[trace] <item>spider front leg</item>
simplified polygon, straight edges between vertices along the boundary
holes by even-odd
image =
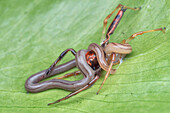
[[[96,75],[94,79],[85,86],[82,88],[78,90],[71,93],[65,97],[62,98],[52,103],[47,104],[50,105],[60,102],[69,98],[75,95],[88,88],[94,84],[99,78],[99,75]]]
[[[110,40],[110,35],[113,33],[122,17],[123,17],[123,15],[126,10],[127,9],[136,10],[140,10],[141,8],[142,7],[137,8],[133,8],[126,6],[125,6],[121,4],[120,4],[105,18],[104,22],[103,27],[101,40],[103,41],[101,45],[104,47],[106,42],[108,42],[109,38]],[[105,38],[105,33],[107,25],[107,22],[108,20],[113,14],[118,8],[119,10],[116,16],[113,20],[109,27],[106,35],[106,38],[103,42],[104,36]]]
[[[46,72],[46,76],[47,75],[53,70],[55,66],[67,53],[67,52],[71,51],[74,56],[76,55],[76,51],[74,49],[70,48],[71,49],[68,49],[62,52],[58,58],[56,60],[48,69]]]

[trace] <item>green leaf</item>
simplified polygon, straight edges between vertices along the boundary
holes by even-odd
[[[116,112],[135,112],[147,112],[151,113],[160,112],[170,112],[170,98],[170,56],[169,52],[170,48],[170,42],[168,38],[170,35],[169,29],[170,17],[170,4],[169,0],[85,0],[24,0],[25,1],[17,0],[0,0],[0,48],[0,63],[0,113],[11,112],[22,113],[26,112],[31,113],[39,112],[37,113],[58,112],[98,112]],[[95,43],[100,44],[104,18],[120,3],[132,7],[143,7],[140,11],[127,10],[113,35],[111,37],[111,42],[120,42],[137,32],[154,29],[162,27],[167,27],[166,33],[156,32],[148,33],[137,37],[133,40],[130,43],[133,49],[133,53],[129,54],[114,75],[110,75],[99,94],[100,95],[96,95],[97,92],[106,72],[102,71],[102,76],[92,87],[69,99],[57,104],[48,107],[47,104],[63,97],[70,93],[68,91],[57,89],[48,90],[40,93],[27,93],[24,87],[26,79],[33,74],[49,67],[52,63],[59,55],[63,51],[68,48],[73,48],[77,51],[81,49],[86,49],[90,43]],[[62,63],[74,58],[70,53],[60,62]],[[83,78],[81,76],[69,78],[71,80],[75,80]],[[110,23],[116,14],[116,13],[111,18],[108,23]],[[68,72],[72,72],[78,69],[74,69]]]

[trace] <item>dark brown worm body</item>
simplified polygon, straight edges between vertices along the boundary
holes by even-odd
[[[55,67],[53,71],[48,75],[45,74],[46,70],[44,70],[35,74],[28,78],[25,84],[25,87],[28,92],[34,92],[32,93],[40,92],[46,90],[55,88],[59,88],[70,91],[74,91],[79,89],[86,85],[87,84],[94,78],[96,71],[95,71],[86,63],[85,54],[88,51],[86,50],[81,50],[77,52],[76,56],[76,60],[72,60],[66,63]],[[81,80],[75,81],[70,81],[58,79],[54,79],[42,82],[39,82],[42,80],[52,76],[66,71],[72,69],[70,68],[74,68],[76,65],[84,76],[85,77]],[[99,71],[100,69],[96,70]]]
[[[72,60],[64,64],[57,66],[55,66],[54,70],[48,75],[47,75],[44,73],[48,70],[44,70],[35,74],[28,78],[25,84],[25,87],[28,92],[32,92],[34,93],[39,92],[50,89],[56,88],[65,89],[63,90],[73,91],[77,90],[81,88],[91,81],[94,78],[96,71],[95,71],[87,64],[86,60],[85,55],[87,52],[87,50],[81,50],[77,52],[76,56],[76,60]],[[70,81],[58,79],[54,79],[42,82],[40,82],[40,81],[52,76],[56,75],[76,67],[77,66],[81,72],[84,76],[85,77],[81,80],[75,81]],[[103,48],[97,44],[93,43],[89,45],[88,49],[94,51],[96,55],[98,61],[101,68],[107,71],[109,67],[106,61],[106,58],[104,54]],[[110,74],[114,74],[116,70],[114,69],[112,69]],[[118,59],[117,57],[116,59]],[[116,61],[117,63],[117,60]]]

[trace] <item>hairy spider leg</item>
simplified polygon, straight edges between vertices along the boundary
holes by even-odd
[[[67,49],[60,54],[60,55],[52,65],[47,69],[46,74],[47,75],[52,71],[57,63],[70,51],[71,51],[74,56],[76,55],[76,51],[74,49],[70,48],[68,49]]]

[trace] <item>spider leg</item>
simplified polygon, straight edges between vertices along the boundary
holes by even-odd
[[[81,72],[80,71],[76,71],[71,73],[65,74],[64,76],[53,78],[56,79],[60,79],[67,78],[72,76],[81,74]]]
[[[51,72],[54,68],[57,63],[67,54],[67,52],[71,51],[74,56],[76,55],[76,51],[74,49],[70,48],[71,49],[68,49],[62,52],[60,55],[52,65],[47,69],[46,74],[47,76],[50,72],[51,74]]]
[[[164,28],[160,28],[151,30],[138,32],[132,35],[125,41],[124,40],[121,42],[126,43],[128,43],[137,36],[139,35],[143,35],[142,34],[156,31],[162,31],[164,34],[166,29],[164,26]]]
[[[104,46],[106,42],[107,43],[109,41],[111,33],[112,35],[113,33],[122,17],[123,17],[123,15],[126,10],[127,9],[136,10],[140,10],[141,8],[142,7],[137,8],[133,8],[126,6],[125,6],[121,4],[120,4],[107,16],[104,20],[103,27],[101,40],[103,41],[101,45]],[[113,20],[109,27],[106,35],[106,39],[104,40],[106,29],[108,20],[113,14],[118,8],[119,10],[117,14]]]
[[[108,70],[102,83],[97,93],[95,94],[98,94],[104,84],[110,73],[110,69],[111,70],[115,60],[116,55],[114,54],[116,53],[112,53],[111,58],[112,56],[112,59]]]
[[[73,92],[66,96],[52,103],[47,104],[50,105],[60,102],[69,98],[75,95],[88,88],[94,84],[99,78],[99,75],[96,75],[94,79],[82,88],[78,90]]]

